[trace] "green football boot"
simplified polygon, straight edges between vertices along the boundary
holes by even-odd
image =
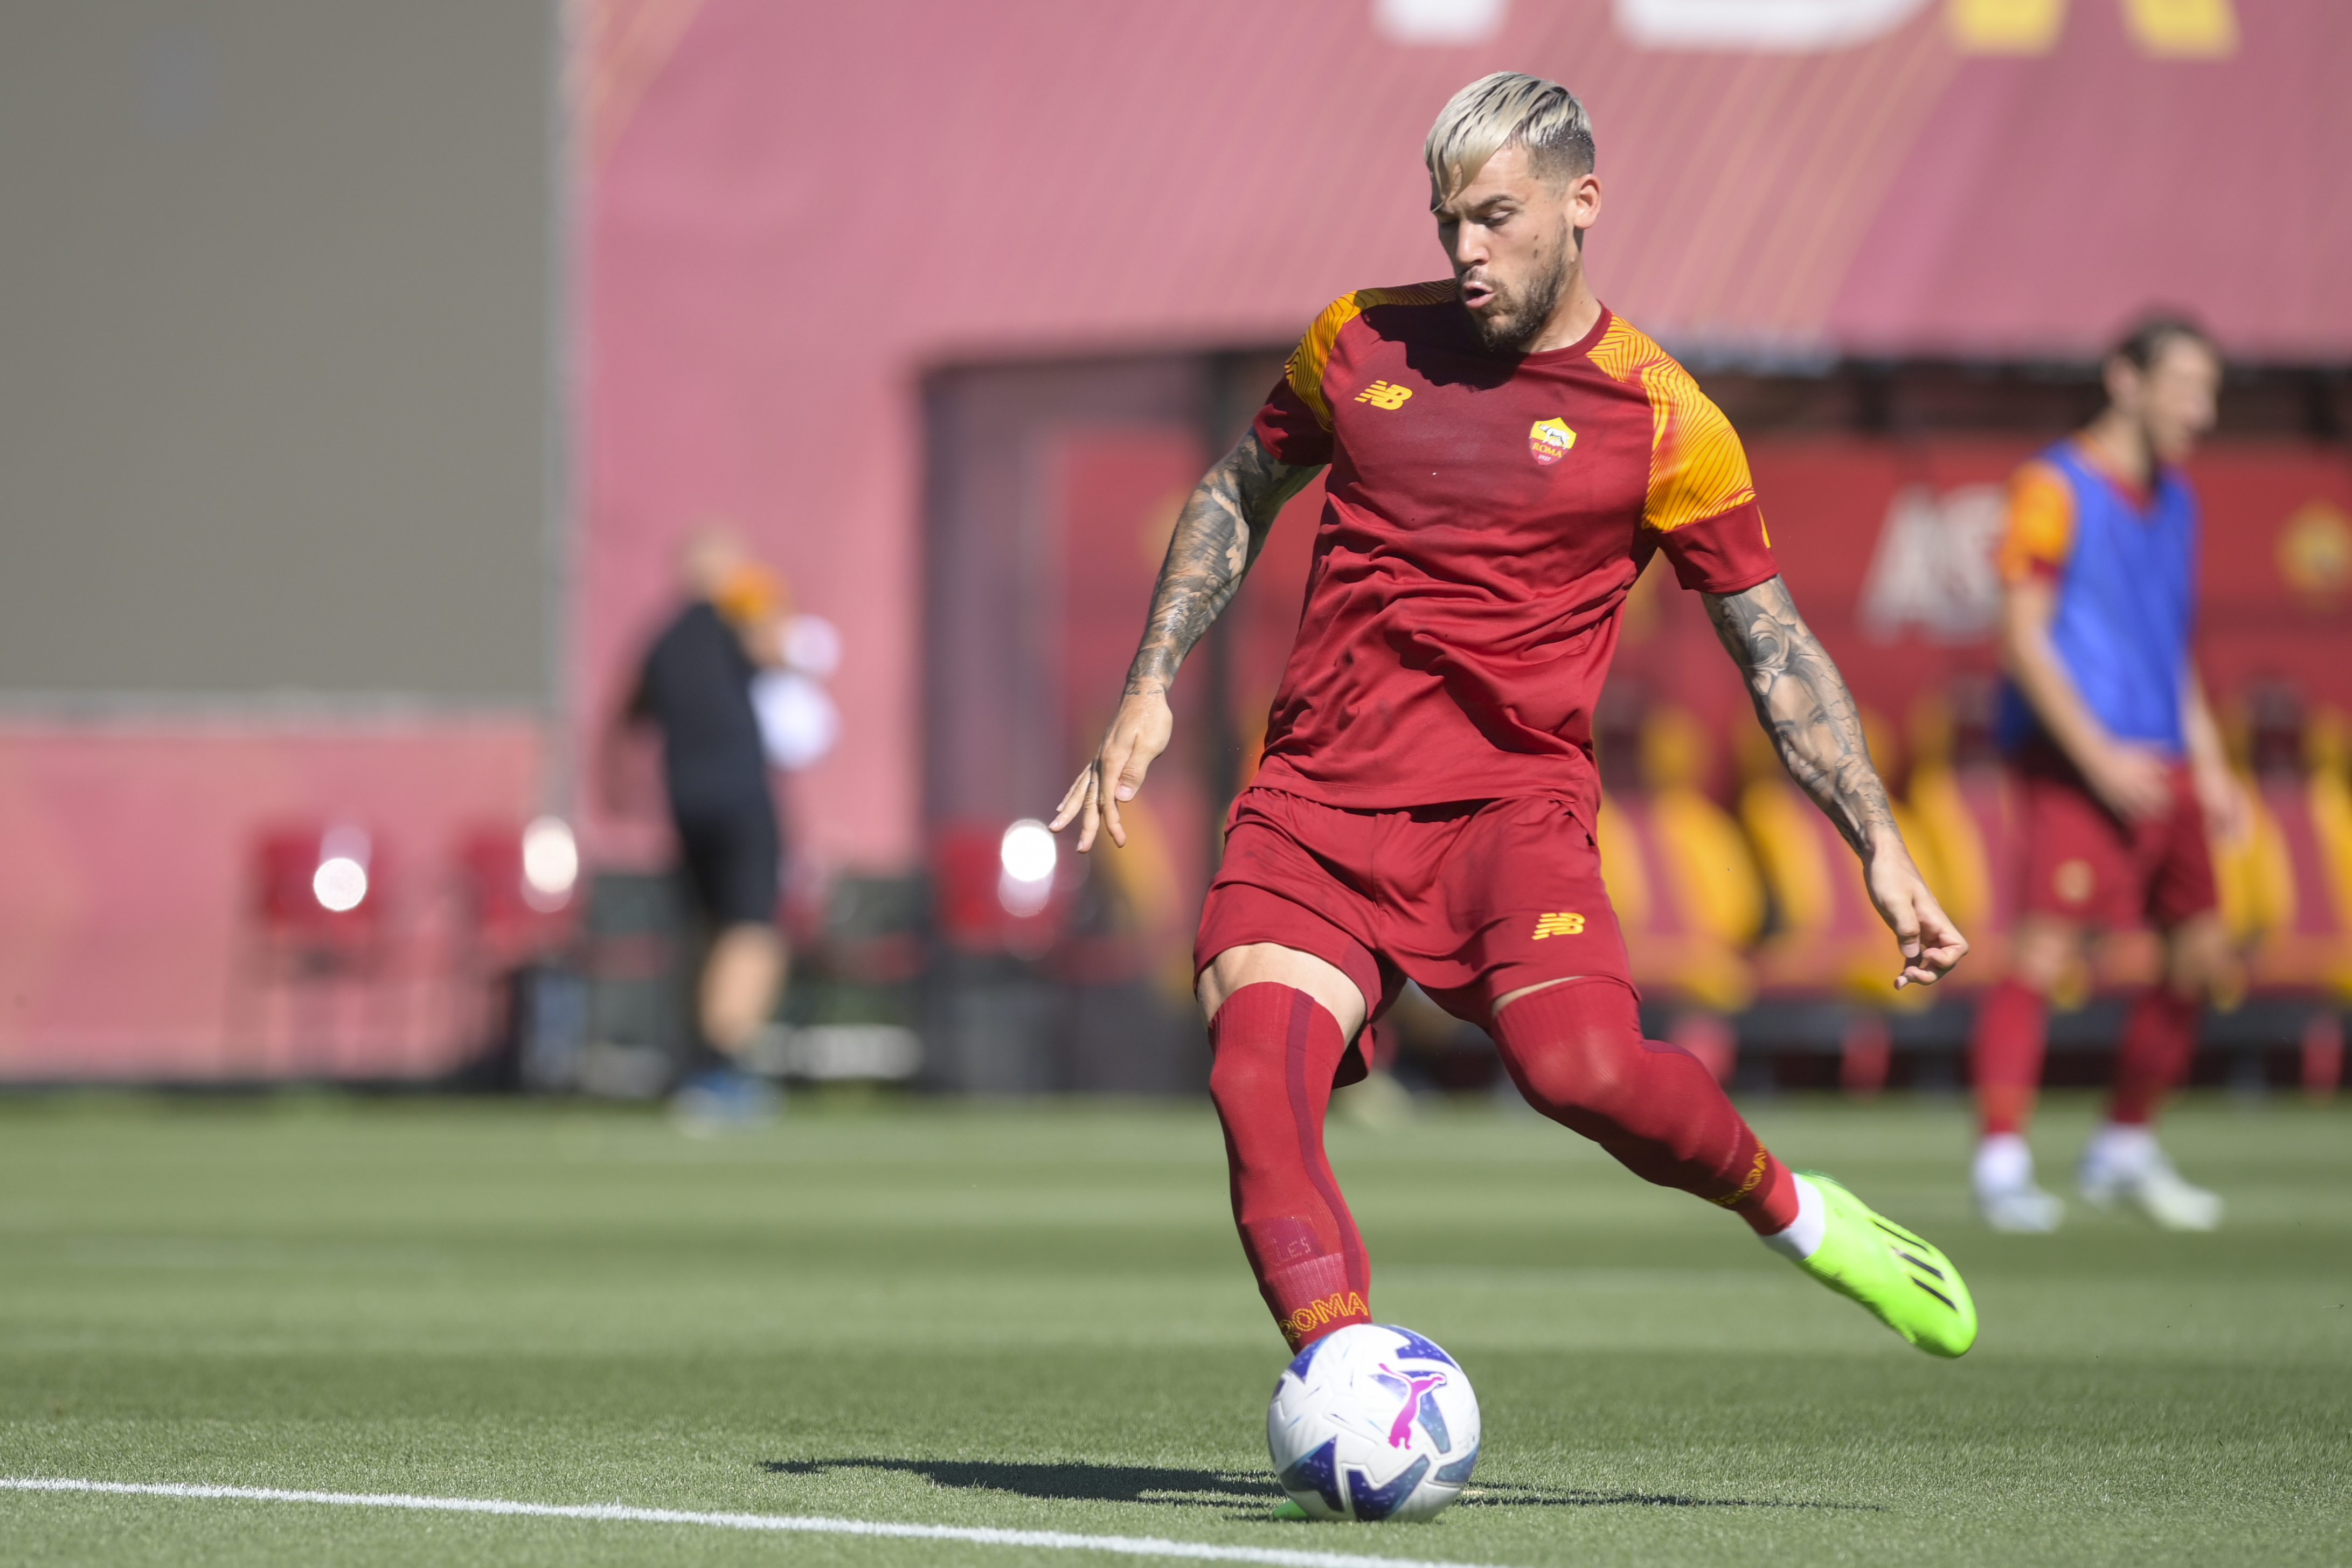
[[[1948,1358],[1964,1354],[1975,1342],[1979,1320],[1969,1289],[1950,1260],[1937,1247],[1878,1215],[1833,1178],[1811,1171],[1799,1173],[1816,1187],[1825,1205],[1824,1232],[1819,1247],[1797,1266],[1830,1288],[1855,1300],[1910,1343],[1929,1353]]]

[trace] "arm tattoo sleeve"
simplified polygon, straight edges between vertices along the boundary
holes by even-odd
[[[1271,457],[1251,431],[1205,475],[1181,511],[1155,588],[1144,634],[1126,682],[1127,694],[1167,690],[1183,659],[1231,598],[1262,548],[1283,505],[1310,481],[1318,468],[1287,465]]]
[[[1887,794],[1870,760],[1855,704],[1836,667],[1799,614],[1782,579],[1778,577],[1736,595],[1703,596],[1719,638],[1747,679],[1755,710],[1790,773],[1859,853],[1894,825]]]

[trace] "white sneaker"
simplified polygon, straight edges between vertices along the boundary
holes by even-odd
[[[2021,1186],[1976,1194],[1980,1212],[1989,1227],[1999,1232],[2016,1234],[2048,1234],[2055,1231],[2063,1222],[2064,1206],[2062,1198],[2030,1184]]]
[[[2123,1203],[2137,1208],[2159,1227],[2171,1231],[2203,1232],[2218,1228],[2225,1206],[2220,1195],[2185,1181],[2146,1129],[2103,1127],[2085,1152],[2079,1177],[2082,1196],[2095,1206],[2110,1209]]]
[[[2021,1136],[2012,1132],[1990,1135],[1980,1142],[1972,1163],[1971,1183],[1980,1213],[1990,1229],[2011,1234],[2049,1234],[2058,1228],[2063,1218],[2063,1201],[2034,1184],[2031,1150]]]

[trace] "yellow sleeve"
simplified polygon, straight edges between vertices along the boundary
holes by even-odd
[[[1728,421],[1685,371],[1652,340],[1620,318],[1614,318],[1589,357],[1617,381],[1640,381],[1647,395],[1653,417],[1652,463],[1643,521],[1646,526],[1662,532],[1725,513],[1756,500],[1751,476],[1742,446]]]
[[[2051,465],[2037,459],[2020,468],[2010,483],[2006,530],[1995,558],[2003,583],[2016,583],[2036,575],[2053,575],[2063,571],[2072,552],[2075,519],[2074,492],[2065,477]]]
[[[1291,388],[1327,431],[1333,426],[1332,412],[1322,384],[1332,349],[1341,331],[1366,309],[1390,304],[1434,304],[1454,297],[1457,286],[1450,279],[1402,287],[1360,289],[1332,301],[1318,315],[1286,362],[1284,374]]]
[[[1654,438],[1650,481],[1643,522],[1661,532],[1722,514],[1756,500],[1751,474],[1741,445],[1728,420],[1684,371],[1668,361],[1668,370],[1644,375],[1653,407]]]

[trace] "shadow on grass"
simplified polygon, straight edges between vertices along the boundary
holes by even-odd
[[[761,1461],[761,1468],[773,1475],[807,1476],[845,1468],[914,1474],[940,1488],[1000,1491],[1047,1500],[1118,1501],[1198,1508],[1249,1508],[1254,1518],[1284,1496],[1269,1478],[1253,1473],[1070,1462],[1052,1463],[864,1458]],[[1637,1507],[1706,1509],[1804,1509],[1851,1511],[1884,1511],[1874,1505],[1759,1499],[1716,1498],[1580,1489],[1547,1489],[1499,1484],[1467,1488],[1456,1507],[1477,1509]]]
[[[863,1458],[844,1458],[761,1461],[761,1469],[779,1475],[811,1475],[836,1469],[867,1469],[914,1474],[941,1488],[1004,1491],[1044,1500],[1129,1501],[1195,1507],[1229,1507],[1239,1504],[1272,1505],[1284,1496],[1269,1477],[1199,1469],[1076,1463],[1039,1463]]]
[[[1467,1487],[1455,1506],[1465,1508],[1539,1508],[1628,1506],[1704,1509],[1790,1509],[1847,1511],[1885,1511],[1878,1505],[1764,1499],[1706,1498],[1685,1495],[1584,1489],[1541,1489],[1505,1483]]]

